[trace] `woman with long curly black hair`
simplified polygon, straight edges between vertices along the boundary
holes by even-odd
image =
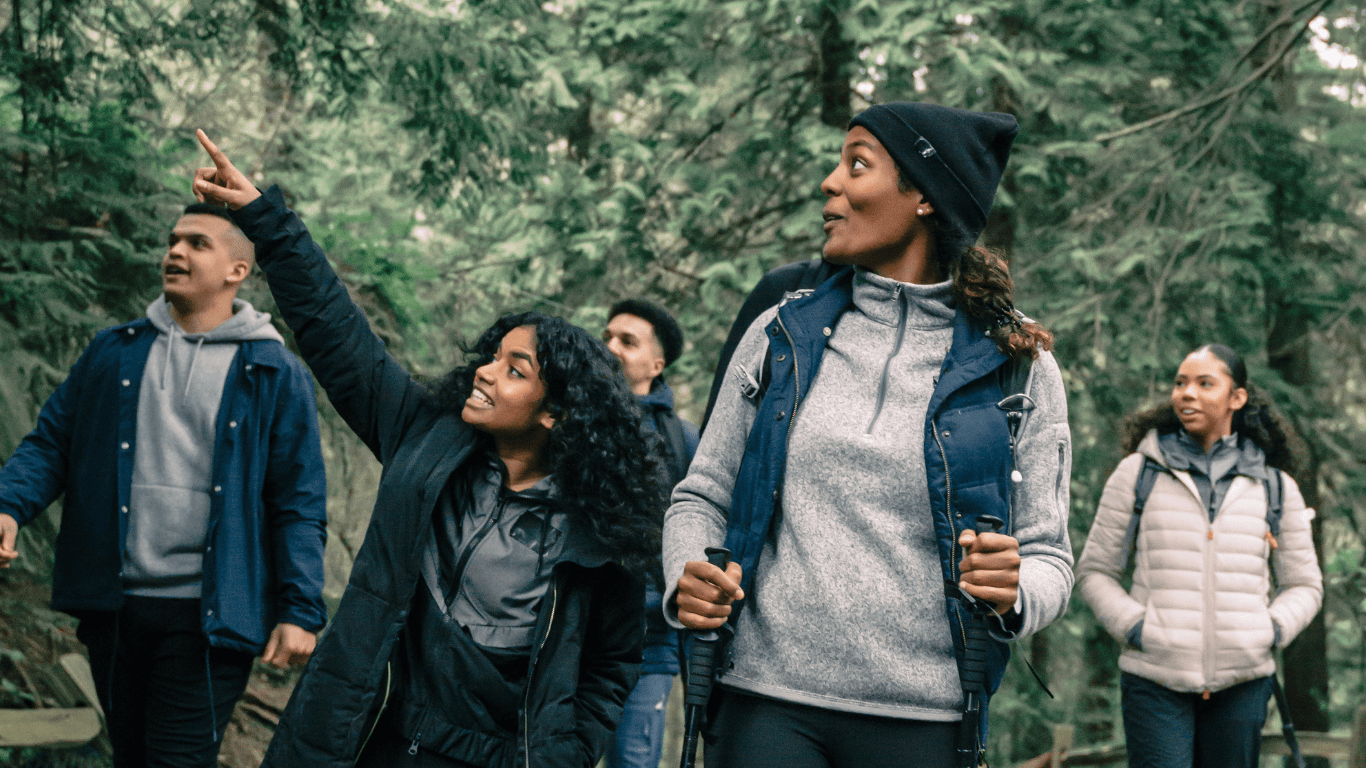
[[[1063,612],[1072,585],[1067,516],[1070,446],[1064,390],[1047,331],[1014,310],[1008,265],[999,254],[972,246],[983,227],[1018,126],[1013,117],[911,103],[877,105],[853,119],[836,167],[824,181],[825,260],[837,269],[815,290],[790,292],[751,323],[734,352],[688,476],[675,490],[665,524],[666,615],[678,626],[699,631],[733,625],[733,665],[721,679],[706,757],[708,768],[934,767],[978,766],[985,732],[985,702],[1002,679],[1009,641],[1038,630]],[[704,561],[704,549],[725,544],[736,560],[726,572]],[[1016,434],[1004,408],[1033,406]],[[1028,382],[1018,398],[1003,403],[1018,377]]]
[[[1125,424],[1123,447],[1128,454],[1108,480],[1076,573],[1081,594],[1108,631],[1125,646],[1120,659],[1122,704],[1130,764],[1136,768],[1251,768],[1259,764],[1260,737],[1275,672],[1274,651],[1287,645],[1315,616],[1322,602],[1322,581],[1309,528],[1312,516],[1291,476],[1303,447],[1267,395],[1249,381],[1246,365],[1230,347],[1213,343],[1187,354],[1175,376],[1169,402],[1132,416]],[[1122,578],[1131,551],[1135,552],[1131,590],[1123,587]]]
[[[658,567],[659,515],[664,499],[660,473],[642,437],[638,408],[606,346],[579,327],[539,313],[508,315],[483,332],[466,362],[430,389],[416,382],[390,355],[277,188],[261,193],[200,133],[216,167],[196,171],[196,195],[226,204],[257,250],[257,259],[303,356],[340,414],[385,466],[372,518],[341,603],[287,706],[263,766],[341,765],[506,768],[513,766],[591,766],[601,757],[638,673],[644,638],[643,579]]]

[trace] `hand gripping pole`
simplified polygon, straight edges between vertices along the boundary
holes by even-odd
[[[685,674],[685,732],[681,768],[694,768],[699,736],[715,680],[724,672],[724,660],[730,632],[730,625],[722,625],[722,631],[693,632],[688,650]],[[731,555],[729,550],[717,547],[710,547],[705,550],[708,562],[724,571],[730,563]]]

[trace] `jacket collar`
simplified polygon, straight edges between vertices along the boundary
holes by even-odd
[[[1156,429],[1150,429],[1137,448],[1137,452],[1152,460],[1167,469],[1176,472],[1189,472],[1190,462],[1185,457],[1163,451],[1163,437],[1159,435]],[[1238,460],[1235,470],[1237,474],[1249,477],[1260,481],[1268,478],[1264,452],[1252,441],[1240,436],[1238,440]]]

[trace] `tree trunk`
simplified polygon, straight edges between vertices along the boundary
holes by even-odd
[[[856,63],[855,43],[844,36],[841,17],[848,9],[848,0],[820,0],[816,20],[820,49],[818,80],[821,97],[820,119],[823,123],[842,130],[847,128],[852,116],[850,92],[851,75]]]
[[[260,34],[259,52],[266,65],[262,80],[262,94],[265,111],[262,124],[267,136],[258,160],[251,170],[252,175],[270,170],[284,170],[293,168],[292,156],[296,138],[290,120],[292,104],[297,90],[297,64],[289,36],[289,10],[282,0],[256,0],[255,24]]]
[[[1299,730],[1325,732],[1331,728],[1328,708],[1327,636],[1324,612],[1320,611],[1305,630],[1288,646],[1283,655],[1286,698],[1292,721]],[[1274,320],[1267,339],[1269,365],[1287,383],[1306,392],[1305,402],[1317,403],[1316,392],[1321,388],[1310,356],[1313,316],[1279,280],[1272,279],[1267,285],[1275,286],[1268,296],[1268,307]],[[1307,449],[1295,478],[1307,506],[1317,510],[1321,508],[1319,486],[1320,457],[1313,441],[1313,430],[1298,427]],[[1270,75],[1269,82],[1277,112],[1292,113],[1298,106],[1297,78],[1293,68],[1294,57],[1287,57]],[[1251,57],[1254,66],[1261,63],[1284,43],[1286,35],[1298,33],[1299,24],[1285,26]],[[1263,28],[1297,3],[1269,0],[1261,3],[1256,10]],[[1282,221],[1276,221],[1282,261],[1286,264],[1301,256],[1296,252],[1294,235],[1285,229]],[[1322,513],[1312,523],[1312,536],[1317,559],[1323,564]],[[1327,758],[1308,757],[1306,762],[1313,768],[1328,768]]]

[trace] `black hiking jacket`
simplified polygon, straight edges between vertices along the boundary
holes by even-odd
[[[291,697],[262,764],[265,768],[352,767],[382,709],[395,642],[404,626],[418,588],[423,548],[433,533],[433,507],[453,471],[475,454],[476,433],[456,415],[440,408],[427,391],[390,356],[300,220],[287,206],[275,186],[232,215],[253,243],[283,318],[293,331],[301,353],[339,413],[384,466],[371,521],[340,604]],[[643,586],[599,550],[595,555],[559,563],[539,621],[511,764],[529,767],[592,766],[603,753],[638,675],[643,645]]]

